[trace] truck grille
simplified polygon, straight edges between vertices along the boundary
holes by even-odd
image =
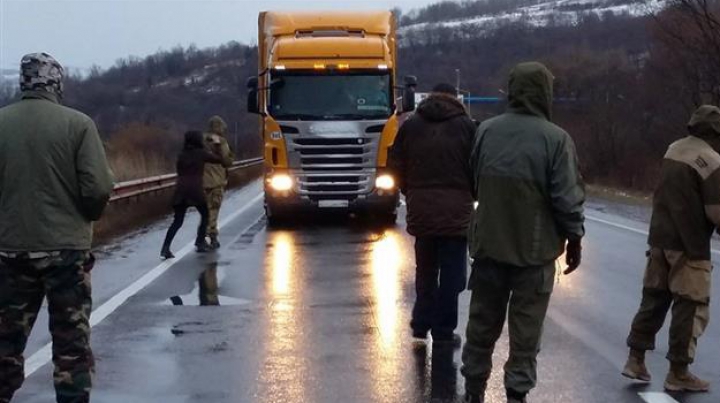
[[[290,149],[299,165],[300,170],[296,172],[300,194],[316,200],[321,199],[354,199],[358,196],[372,192],[375,176],[375,168],[379,141],[379,137],[311,137],[287,136]]]

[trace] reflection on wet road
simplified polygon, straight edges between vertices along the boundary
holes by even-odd
[[[402,223],[393,228],[374,227],[356,219],[306,223],[285,229],[267,229],[259,205],[224,228],[219,252],[204,255],[190,254],[132,298],[93,331],[93,343],[99,364],[93,401],[105,403],[207,402],[230,403],[460,403],[465,382],[460,374],[460,350],[433,348],[432,343],[416,342],[410,337],[409,322],[415,293],[413,239],[406,234]],[[623,340],[639,298],[645,237],[589,223],[584,264],[575,276],[558,276],[546,327],[543,349],[539,359],[540,383],[528,400],[533,403],[643,403],[637,392],[656,392],[662,389],[656,383],[641,389],[622,380],[618,373],[626,352]],[[47,366],[29,378],[14,403],[45,403],[53,400],[51,372]],[[494,359],[496,368],[489,382],[486,403],[505,403],[501,369],[509,347],[504,334],[497,345]],[[659,350],[649,356],[650,370],[661,380],[667,367],[663,357],[667,341],[663,330],[658,342]],[[720,334],[712,324],[700,345],[704,357],[720,354]],[[704,358],[696,364],[698,374],[714,381],[720,380],[720,368]],[[713,393],[701,396],[672,396],[680,403],[715,403],[720,401]],[[469,292],[461,294],[459,334],[463,334],[468,317]],[[716,309],[712,323],[719,322]]]

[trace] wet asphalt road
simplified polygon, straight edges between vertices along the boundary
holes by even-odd
[[[255,202],[223,227],[219,252],[205,255],[190,253],[137,293],[92,330],[98,369],[93,397],[94,402],[265,402],[459,402],[464,390],[459,351],[440,349],[411,340],[408,327],[414,294],[413,240],[405,232],[402,214],[398,226],[387,230],[353,219],[310,222],[292,228],[266,229],[260,202]],[[645,246],[645,224],[600,211],[594,203],[587,226],[583,265],[573,276],[558,276],[545,331],[543,350],[539,358],[539,387],[529,396],[529,402],[642,403],[639,392],[661,392],[666,368],[667,328],[661,331],[657,351],[649,355],[649,367],[656,380],[646,388],[630,383],[619,375],[626,353],[624,342],[631,318],[639,303]],[[158,249],[167,221],[138,232],[101,251],[93,280],[97,307],[159,265]],[[712,306],[710,327],[700,342],[695,371],[720,389],[720,312]],[[46,364],[28,378],[15,401],[21,403],[52,402],[51,366]],[[496,349],[495,367],[486,402],[504,403],[501,368],[509,348],[504,334]],[[256,183],[232,195],[222,210],[225,218],[257,198],[261,187]],[[680,403],[719,403],[720,391],[699,395],[672,395]],[[33,333],[28,357],[47,342],[46,319],[42,318]],[[196,220],[186,222],[174,249],[179,250],[190,241]],[[465,331],[469,293],[461,295],[460,330]],[[714,301],[720,295],[714,287]]]

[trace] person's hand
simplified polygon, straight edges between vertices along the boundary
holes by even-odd
[[[566,261],[567,267],[563,274],[568,275],[575,271],[579,266],[581,262],[582,256],[582,252],[581,239],[576,239],[574,240],[568,240],[566,248]]]
[[[215,134],[214,133],[211,137],[211,138],[213,145],[219,145],[221,144],[221,140],[219,135]]]

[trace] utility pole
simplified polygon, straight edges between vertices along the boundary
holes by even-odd
[[[455,69],[456,75],[456,96],[460,97],[460,69]]]

